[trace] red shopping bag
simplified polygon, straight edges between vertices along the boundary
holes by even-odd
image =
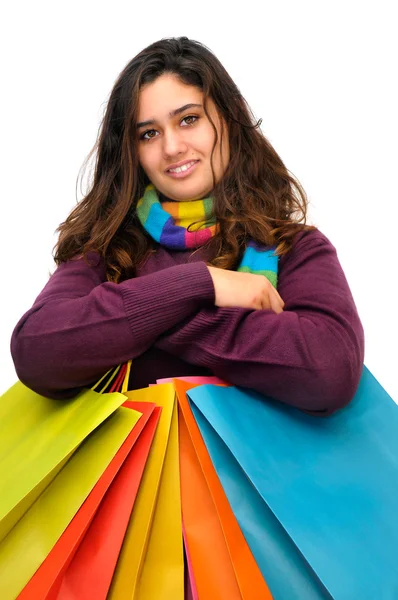
[[[109,465],[76,515],[30,581],[18,596],[18,600],[43,600],[56,597],[53,592],[58,588],[67,569],[80,545],[90,530],[90,525],[95,521],[97,512],[109,488],[112,488],[113,482],[119,471],[124,469],[127,463],[126,459],[131,456],[132,450],[144,431],[146,432],[149,422],[152,418],[152,423],[148,430],[153,430],[153,422],[156,428],[156,412],[153,419],[151,415],[157,410],[153,404],[139,405],[125,402],[124,407],[133,408],[143,414]]]
[[[130,517],[139,488],[142,477],[161,412],[161,407],[155,407],[144,429],[106,495],[84,539],[59,585],[58,593],[48,598],[48,600],[105,600],[107,596]],[[129,405],[140,412],[144,412],[146,404],[137,402],[126,402],[125,405]]]

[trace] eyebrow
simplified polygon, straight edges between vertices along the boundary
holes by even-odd
[[[187,104],[174,110],[169,113],[169,117],[172,118],[190,108],[196,107],[197,108],[202,108],[204,107],[200,104],[190,103]],[[157,121],[153,120],[150,120],[142,122],[137,123],[137,124],[136,128],[139,129],[148,125],[153,125]]]

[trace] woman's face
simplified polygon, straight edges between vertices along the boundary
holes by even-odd
[[[139,161],[148,178],[158,191],[171,200],[179,201],[200,199],[208,196],[213,188],[213,181],[210,158],[215,136],[212,125],[206,116],[203,107],[203,92],[196,87],[184,84],[173,74],[163,74],[153,82],[141,87],[138,110],[137,130]],[[227,128],[224,122],[224,134],[221,155],[220,148],[221,123],[216,111],[214,102],[208,97],[207,109],[217,130],[218,140],[213,156],[213,164],[216,182],[220,180],[227,167],[230,155]],[[188,161],[196,161],[194,166],[183,172],[173,174],[167,170],[172,167]],[[200,105],[187,107],[179,110],[190,104]],[[148,121],[152,123],[142,124]]]

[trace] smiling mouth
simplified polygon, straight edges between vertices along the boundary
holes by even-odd
[[[168,170],[166,172],[171,178],[176,179],[184,179],[190,176],[196,169],[196,167],[200,161],[196,160],[174,169]]]
[[[181,173],[188,170],[195,164],[200,161],[195,160],[185,164],[180,167],[179,167],[172,169],[168,169],[167,172],[174,173]]]

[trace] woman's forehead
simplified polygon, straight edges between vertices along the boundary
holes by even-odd
[[[178,114],[179,109],[185,106],[194,104],[200,105],[192,108],[199,108],[203,106],[203,92],[195,86],[185,84],[172,75],[168,74],[164,74],[152,82],[144,85],[140,90],[138,108],[138,117],[137,121],[143,121],[160,119],[165,120],[172,118]]]

